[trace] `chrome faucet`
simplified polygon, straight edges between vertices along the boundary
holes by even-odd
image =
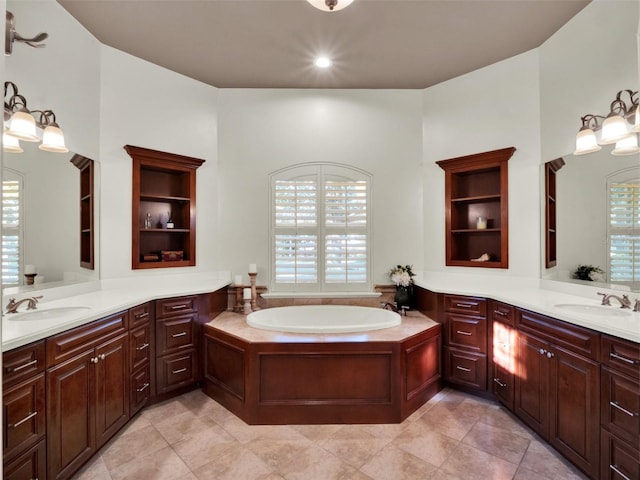
[[[620,297],[616,295],[603,293],[598,292],[598,295],[602,295],[603,297],[601,305],[611,305],[610,300],[612,298],[616,299],[620,303],[621,307],[620,308],[631,309],[631,302],[628,296],[624,294]],[[637,307],[637,301],[636,304]]]
[[[30,297],[24,298],[16,302],[15,298],[11,298],[8,303],[6,307],[6,313],[8,314],[13,313],[17,313],[17,308],[24,303],[28,303],[27,310],[35,310],[39,299],[44,298],[41,296],[36,297]]]
[[[382,301],[384,302],[381,302],[381,308],[391,310],[402,315],[406,316],[406,313],[409,308],[408,306],[401,306],[399,310],[395,301],[394,303],[386,302]]]

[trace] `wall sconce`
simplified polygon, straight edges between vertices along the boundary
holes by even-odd
[[[3,130],[3,151],[13,153],[19,153],[23,151],[18,141],[39,142],[40,140],[37,134],[37,128],[43,129],[42,142],[38,149],[51,152],[64,153],[70,151],[65,147],[64,134],[56,122],[55,113],[51,110],[28,110],[26,98],[18,93],[18,87],[12,82],[6,81],[4,85],[4,120],[9,122],[9,127]],[[7,97],[10,89],[12,92],[8,99]]]
[[[306,1],[316,8],[323,11],[330,12],[338,11],[343,9],[350,5],[354,0],[308,0]]]
[[[590,153],[600,150],[602,145],[616,144],[611,153],[615,155],[632,155],[640,152],[638,140],[638,133],[640,133],[640,104],[638,96],[639,91],[623,90],[618,92],[615,99],[610,106],[610,112],[606,117],[598,115],[590,114],[581,117],[582,126],[576,137],[576,149],[573,155],[581,155]],[[601,129],[601,140],[597,141],[595,132]],[[626,94],[628,98],[628,103],[621,98]]]
[[[19,42],[24,43],[34,48],[42,48],[46,45],[38,43],[48,38],[48,34],[43,32],[39,33],[35,36],[31,38],[22,37],[19,33],[16,32],[14,22],[14,16],[11,11],[6,11],[5,40],[5,55],[10,56],[12,52],[14,42]]]

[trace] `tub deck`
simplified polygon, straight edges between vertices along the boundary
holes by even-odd
[[[410,312],[400,326],[367,332],[333,334],[283,333],[258,329],[248,326],[244,315],[226,311],[204,327],[204,392],[249,424],[385,423],[399,423],[441,389],[441,325],[417,312]]]

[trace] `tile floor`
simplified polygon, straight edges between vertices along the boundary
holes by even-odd
[[[503,408],[493,403],[446,388],[401,424],[383,425],[319,425],[249,426],[200,391],[193,391],[166,402],[149,407],[139,414],[75,476],[73,480],[118,480],[122,479],[151,480],[280,480],[284,479],[325,480],[335,479],[352,480],[444,480],[505,480],[586,479]]]

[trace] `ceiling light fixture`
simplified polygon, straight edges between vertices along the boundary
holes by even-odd
[[[42,142],[38,149],[51,152],[64,153],[69,151],[65,145],[64,135],[56,121],[55,113],[51,110],[28,110],[26,98],[18,93],[18,88],[15,83],[8,81],[4,83],[4,120],[9,122],[9,127],[3,131],[3,148],[4,152],[19,153],[23,152],[19,144],[19,140],[34,142],[41,141],[37,134],[37,128],[43,129]],[[10,89],[12,92],[8,99],[7,97]],[[39,114],[36,118],[34,114]]]
[[[314,6],[314,7],[323,11],[329,12],[333,12],[341,10],[345,8],[351,4],[354,0],[307,0],[307,2]]]
[[[332,64],[332,60],[327,57],[319,57],[314,60],[314,65],[319,68],[329,68]]]
[[[640,153],[638,138],[640,131],[640,103],[637,91],[627,90],[620,90],[610,106],[610,113],[605,117],[600,115],[590,114],[581,117],[582,125],[576,137],[576,149],[573,155],[581,155],[595,152],[601,149],[601,145],[616,144],[611,153],[615,155],[629,155]],[[594,133],[601,129],[601,138],[599,143]],[[625,94],[629,97],[626,102],[622,99]]]

